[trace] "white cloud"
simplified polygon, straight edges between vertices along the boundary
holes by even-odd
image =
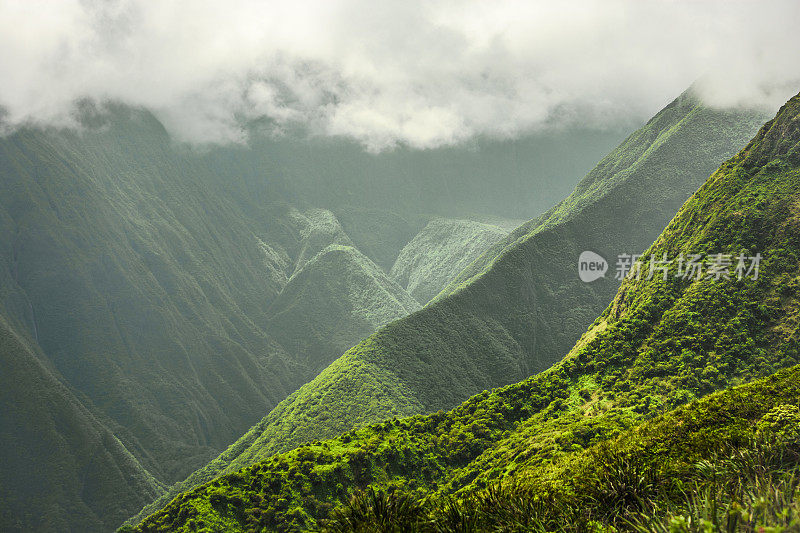
[[[703,74],[702,88],[710,102],[721,105],[762,103],[774,107],[800,89],[800,35],[795,26],[800,17],[800,3],[793,1],[690,1],[584,0],[567,2],[464,1],[386,1],[338,0],[270,2],[247,0],[54,0],[47,2],[0,0],[0,102],[6,127],[27,123],[70,125],[76,99],[111,100],[152,109],[176,137],[193,142],[239,142],[247,140],[242,125],[251,119],[268,118],[277,129],[301,125],[314,134],[348,136],[377,151],[401,143],[420,148],[456,143],[476,135],[511,136],[572,121],[597,125],[644,120]]]

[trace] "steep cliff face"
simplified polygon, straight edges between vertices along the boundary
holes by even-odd
[[[111,530],[123,521],[132,508],[143,505],[165,490],[110,431],[88,411],[67,387],[57,380],[42,360],[43,356],[31,347],[31,341],[15,331],[4,319],[0,318],[0,403],[3,407],[0,418],[0,435],[4,449],[4,458],[0,465],[0,494],[3,504],[0,514],[0,528],[4,531],[88,531]]]

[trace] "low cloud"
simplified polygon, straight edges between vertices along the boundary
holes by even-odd
[[[281,1],[125,0],[43,2],[0,0],[0,117],[6,129],[25,124],[72,126],[76,100],[115,101],[152,110],[177,139],[195,143],[247,142],[245,125],[258,120],[277,132],[300,127],[311,134],[346,136],[375,151],[403,144],[421,149],[453,144],[476,136],[513,137],[531,131],[579,124],[597,128],[644,120],[696,80],[711,105],[777,105],[800,90],[800,3],[795,1],[737,2],[600,0],[566,2],[456,1]]]

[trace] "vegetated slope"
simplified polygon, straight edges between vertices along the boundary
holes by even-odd
[[[618,254],[638,254],[650,244],[686,199],[698,188],[720,163],[738,151],[770,116],[767,110],[723,109],[705,107],[694,88],[690,88],[666,107],[597,164],[566,198],[541,215],[520,226],[461,273],[441,295],[455,292],[488,271],[494,262],[515,250],[545,245],[555,239],[563,238],[564,250],[556,254],[542,254],[541,261],[546,265],[537,266],[539,282],[549,287],[552,292],[569,298],[589,288],[612,295],[619,284],[613,278],[613,266]],[[552,271],[576,271],[578,254],[585,250],[597,251],[609,261],[611,269],[605,278],[589,285],[578,283],[574,275],[569,279],[575,284],[565,285],[561,279],[552,279]],[[585,296],[575,302],[581,304],[590,296]]]
[[[373,508],[385,504],[375,515],[391,517],[390,506],[404,501],[411,512],[400,514],[392,525],[434,531],[490,530],[504,525],[534,531],[581,531],[592,524],[627,525],[631,519],[652,527],[663,521],[665,532],[676,518],[690,525],[712,520],[712,508],[723,525],[731,515],[750,525],[794,525],[797,508],[792,491],[796,491],[800,452],[797,432],[800,367],[794,366],[766,378],[724,390],[659,415],[594,446],[561,455],[555,461],[481,487],[469,487],[454,502],[447,491],[436,492],[437,483],[447,479],[446,460],[431,455],[436,446],[415,435],[403,421],[395,420],[333,440],[301,448],[298,452],[275,457],[282,461],[261,463],[203,486],[207,494],[189,493],[147,521],[139,531],[185,531],[224,524],[228,532],[261,526],[271,531],[317,529],[301,508],[282,513],[282,507],[299,501],[322,517],[334,517],[331,531],[340,531],[337,515],[349,517],[345,531],[353,530],[352,507],[369,526]],[[377,503],[360,495],[350,484],[377,490]],[[294,493],[290,487],[300,481],[315,488]],[[789,430],[791,441],[774,431]],[[333,509],[329,502],[339,503],[345,511]],[[337,486],[329,499],[328,484]],[[275,470],[291,473],[287,476],[274,475]],[[189,520],[175,519],[182,512]]]
[[[798,362],[797,330],[800,305],[797,296],[800,243],[800,163],[797,144],[773,138],[782,131],[790,139],[798,133],[800,97],[791,100],[740,154],[720,168],[688,202],[642,259],[647,265],[650,256],[675,258],[692,253],[763,254],[759,279],[659,278],[626,279],[613,302],[561,363],[518,384],[477,395],[449,412],[390,421],[356,429],[328,442],[315,442],[279,456],[258,455],[259,447],[242,441],[219,459],[221,468],[239,456],[265,460],[185,493],[140,525],[141,531],[168,530],[202,524],[238,530],[256,526],[285,529],[310,527],[348,496],[350,489],[374,484],[398,486],[408,490],[443,494],[480,489],[497,479],[526,472],[614,436],[648,418],[714,391]],[[362,414],[355,407],[344,369],[358,370],[371,379],[386,370],[369,357],[376,349],[414,337],[416,320],[463,296],[465,289],[383,329],[330,366],[315,381],[321,393],[308,397],[314,381],[277,407],[275,418],[270,415],[243,440],[258,441],[257,433],[300,431],[308,439],[311,425],[301,418],[310,413],[333,428],[338,423],[316,413],[342,415]],[[399,374],[408,368],[398,364],[394,377],[404,378],[377,398],[396,401],[386,412],[396,416],[409,413],[431,396],[415,382]],[[440,327],[468,328],[440,313]],[[292,415],[301,421],[289,424],[292,404],[306,404]],[[337,395],[328,392],[345,393],[345,400],[330,404]],[[765,146],[774,144],[783,148],[765,153]],[[275,439],[265,439],[261,446],[275,445]],[[361,401],[372,409],[377,402]]]
[[[358,249],[370,258],[386,272],[390,272],[400,250],[424,227],[429,215],[409,213],[405,215],[401,215],[389,209],[381,209],[345,206],[336,209],[335,213],[343,228]]]
[[[295,217],[301,229],[301,245],[294,264],[294,273],[301,269],[320,252],[328,246],[333,244],[347,246],[354,246],[333,212],[319,208],[309,210],[301,214],[296,214]]]
[[[286,286],[269,308],[268,329],[276,340],[290,353],[298,354],[299,361],[315,375],[344,351],[382,326],[420,308],[420,304],[364,255],[352,246],[329,244],[306,262],[288,281]]]
[[[162,492],[163,488],[142,466],[107,428],[102,425],[42,363],[27,339],[19,335],[0,316],[0,435],[4,456],[0,464],[0,530],[5,532],[26,531],[108,531],[119,525],[136,506],[141,506]]]
[[[516,139],[478,139],[456,146],[427,150],[418,150],[402,147],[379,153],[366,152],[358,143],[339,138],[313,137],[291,133],[276,136],[262,130],[259,123],[248,128],[251,140],[248,146],[211,148],[202,157],[201,165],[212,175],[238,176],[232,188],[229,180],[215,180],[215,191],[226,197],[234,196],[240,204],[267,205],[281,197],[300,210],[323,208],[333,212],[356,247],[387,272],[391,269],[399,251],[432,217],[468,218],[477,217],[526,219],[547,209],[568,194],[578,180],[628,133],[628,128],[597,130],[574,128],[536,133]]]
[[[269,305],[266,311],[268,318],[266,328],[270,335],[306,369],[305,381],[310,380],[341,353],[385,324],[419,309],[420,305],[401,287],[394,282],[373,262],[356,248],[334,214],[325,209],[312,209],[302,213],[293,211],[292,218],[301,229],[297,255],[293,262],[287,257],[281,261],[290,275],[282,280],[284,285],[280,293]]]
[[[460,220],[437,218],[428,223],[400,252],[390,272],[391,277],[411,294],[419,302],[426,303],[439,293],[453,278],[508,233],[501,227],[468,220]]]
[[[478,391],[516,381],[544,369],[564,354],[609,301],[617,286],[612,274],[591,284],[581,283],[576,272],[577,257],[583,249],[593,249],[610,257],[623,252],[636,253],[649,245],[685,199],[706,179],[713,169],[747,142],[764,120],[759,112],[707,109],[689,89],[638,131],[594,169],[569,201],[551,211],[542,223],[532,222],[522,237],[516,231],[503,248],[489,253],[474,263],[488,265],[477,274],[468,273],[469,285],[460,280],[449,296],[437,298],[424,309],[390,324],[348,352],[282,404],[209,466],[199,478],[204,480],[225,469],[246,465],[235,457],[252,446],[244,455],[249,462],[291,448],[308,439],[331,437],[360,423],[448,408]],[[352,379],[356,375],[367,381],[363,385]]]
[[[322,291],[289,280],[295,271],[332,243],[353,245],[331,213],[323,210],[301,212],[285,203],[267,180],[255,185],[233,171],[211,175],[196,153],[173,146],[160,124],[146,112],[117,108],[84,118],[102,122],[81,132],[22,130],[0,141],[0,317],[18,325],[53,373],[75,393],[82,403],[161,482],[172,483],[196,469],[334,358],[385,322],[420,307],[364,256],[352,249],[341,270],[320,269],[305,282],[320,282],[326,273],[346,276],[348,295]],[[324,355],[288,352],[270,331],[282,320],[269,314],[270,302],[285,316],[306,294],[313,294],[317,312],[335,315],[336,334]],[[86,531],[106,530],[132,514],[157,493],[137,490],[133,495],[119,496],[121,491],[135,490],[125,479],[109,476],[109,482],[125,481],[117,487],[104,487],[126,510],[110,504],[93,509],[72,504],[63,515]],[[70,495],[54,471],[36,478],[41,491]],[[24,518],[2,505],[4,515],[28,528],[40,518],[31,507]],[[22,448],[36,444],[36,433],[19,428],[21,433],[7,440]],[[61,530],[55,522],[43,522],[34,529]],[[349,298],[350,313],[342,316],[343,297]],[[83,474],[64,470],[63,476]]]
[[[118,108],[110,113],[104,126],[80,132],[21,130],[0,141],[0,255],[8,284],[2,288],[5,311],[28,330],[44,355],[88,409],[113,422],[115,433],[158,479],[170,482],[187,474],[248,425],[259,411],[271,407],[302,383],[291,357],[264,332],[265,302],[274,299],[283,287],[267,266],[274,258],[266,255],[261,242],[291,254],[297,238],[288,216],[289,207],[277,201],[245,216],[240,205],[212,190],[208,183],[231,176],[210,176],[188,154],[174,148],[160,124],[147,113]]]
[[[739,530],[758,531],[760,526],[797,526],[796,478],[800,463],[800,366],[796,365],[750,383],[725,389],[660,415],[586,450],[566,456],[550,465],[532,470],[512,481],[513,485],[525,489],[529,500],[534,493],[551,505],[539,505],[537,516],[530,516],[531,523],[574,519],[576,529],[591,519],[618,527],[632,520],[655,530],[660,521],[665,526],[684,531],[702,523],[739,524]],[[779,515],[789,509],[787,517]]]
[[[18,325],[52,370],[157,479],[167,483],[180,479],[213,456],[283,398],[317,372],[301,363],[317,358],[288,352],[270,333],[268,310],[297,268],[332,242],[361,246],[388,271],[401,247],[434,215],[469,216],[477,209],[487,212],[531,186],[521,169],[541,163],[553,182],[566,182],[618,133],[574,132],[559,140],[564,146],[583,147],[582,156],[561,166],[545,138],[508,143],[486,143],[495,160],[517,170],[503,174],[509,187],[495,191],[491,202],[473,203],[475,187],[484,187],[488,168],[474,166],[465,172],[450,163],[466,152],[481,160],[482,145],[418,156],[408,149],[392,154],[364,154],[354,143],[260,137],[255,147],[215,147],[201,152],[175,145],[155,118],[141,110],[82,104],[77,114],[85,127],[81,132],[27,128],[0,139],[0,300],[5,318]],[[341,324],[335,355],[365,335],[362,321],[355,327]],[[320,206],[335,210],[354,239],[327,224],[330,212],[313,211]],[[412,200],[422,197],[428,202],[425,215]],[[460,177],[465,185],[458,195],[451,194]]]
[[[800,525],[797,478],[800,473],[800,366],[795,366],[749,384],[729,388],[670,411],[586,450],[565,456],[528,477],[506,479],[456,498],[421,497],[401,491],[374,487],[357,493],[326,520],[322,531],[406,530],[427,532],[492,531],[582,532],[604,530],[676,532],[709,531],[795,531]]]
[[[506,198],[517,199],[537,177],[523,172],[535,162],[549,172],[548,181],[565,183],[618,133],[573,132],[560,139],[564,146],[585,147],[580,157],[561,165],[545,138],[509,143],[486,143],[495,160],[516,170],[503,175],[509,187],[495,190],[491,201],[475,205],[473,192],[484,185],[491,169],[474,166],[465,173],[450,163],[466,153],[479,160],[485,146],[461,147],[419,157],[406,149],[393,154],[365,154],[355,143],[260,137],[253,147],[215,147],[200,151],[174,144],[156,118],[144,111],[82,103],[75,114],[84,123],[81,132],[28,127],[0,139],[0,312],[42,355],[42,361],[158,480],[169,483],[181,478],[211,458],[317,371],[304,365],[305,354],[288,353],[270,333],[268,310],[297,268],[332,242],[316,238],[327,235],[340,244],[364,244],[366,253],[388,270],[400,249],[433,215],[469,216],[478,208],[489,213]],[[326,235],[326,213],[312,211],[321,207],[336,211],[354,237],[352,242],[336,228]],[[336,342],[345,347],[345,332],[353,332],[352,345],[363,336],[361,323],[355,328],[343,324]],[[413,199],[422,197],[428,202],[423,215]],[[138,506],[138,498],[119,498],[127,505]],[[452,194],[461,178],[465,187],[456,195]],[[20,444],[37,437],[27,433]],[[518,210],[531,206],[518,201]]]

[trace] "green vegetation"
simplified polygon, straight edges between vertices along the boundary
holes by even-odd
[[[42,362],[42,355],[32,346],[32,342],[0,317],[0,403],[3,407],[0,416],[0,438],[4,453],[0,466],[0,499],[2,506],[0,513],[0,531],[74,531],[111,530],[129,515],[131,509],[142,505],[163,492],[163,488],[142,466],[110,431],[91,414]]]
[[[386,272],[390,271],[400,250],[423,228],[428,217],[424,215],[411,215],[401,216],[390,210],[348,206],[336,208],[335,213],[343,228],[358,249],[370,258]]]
[[[78,504],[94,499],[93,490],[72,481],[93,478],[80,461],[65,462],[41,475],[30,475],[31,491],[64,496],[48,508],[23,508],[25,491],[14,491],[21,470],[37,470],[41,455],[20,453],[14,470],[0,470],[0,485],[5,490],[0,512],[5,530],[105,530],[162,492],[162,484],[172,484],[200,468],[340,354],[384,324],[420,306],[386,275],[402,247],[433,217],[507,213],[497,206],[531,193],[530,179],[567,183],[613,143],[618,133],[569,133],[556,140],[533,137],[509,143],[491,142],[422,154],[404,149],[392,154],[368,154],[343,141],[272,139],[261,137],[250,147],[221,147],[198,151],[173,143],[155,117],[140,109],[82,107],[80,131],[26,128],[0,138],[0,316],[26,342],[50,377],[70,391],[63,401],[92,419],[75,426],[75,439],[89,442],[86,431],[113,437],[140,467],[157,481],[151,491],[134,484],[110,460],[95,474],[118,504]],[[22,425],[5,425],[5,440],[21,450],[35,449],[44,437]],[[55,455],[73,456],[69,434],[50,441]],[[557,142],[582,153],[564,165],[550,145]],[[10,382],[4,406],[29,394],[20,382]],[[355,389],[378,395],[387,372],[365,370],[376,388]],[[372,420],[393,403],[386,397],[364,412]],[[490,194],[484,190],[495,170],[497,187]],[[473,164],[484,157],[497,168]],[[518,204],[517,212],[539,204]]]
[[[418,499],[399,490],[369,490],[357,492],[323,522],[323,531],[589,531],[628,530],[644,532],[759,531],[763,528],[788,528],[791,532],[800,526],[798,502],[800,478],[800,367],[796,366],[750,384],[726,390],[663,414],[613,439],[567,457],[548,468],[534,470],[533,476],[511,479],[456,497]]]
[[[307,225],[302,232],[303,242],[294,272],[286,281],[281,293],[273,300],[268,309],[267,331],[285,350],[295,355],[295,361],[308,369],[307,379],[311,379],[343,352],[382,326],[420,308],[420,304],[367,257],[355,248],[331,212],[315,209],[303,218]]]
[[[597,165],[568,199],[538,219],[531,221],[477,260],[437,298],[421,310],[389,324],[353,348],[283,402],[218,457],[136,516],[134,523],[165,504],[179,492],[312,440],[331,438],[354,427],[386,419],[452,408],[479,391],[519,381],[550,366],[565,354],[613,297],[619,283],[609,278],[590,284],[581,283],[575,272],[577,258],[582,250],[592,249],[611,259],[622,252],[635,253],[648,247],[687,198],[696,190],[721,163],[746,144],[766,118],[762,112],[712,109],[703,106],[691,90],[674,101]],[[422,270],[432,268],[420,263]]]
[[[426,303],[439,293],[452,279],[508,233],[505,229],[495,225],[466,220],[457,220],[437,218],[428,223],[400,252],[390,272],[391,277],[421,303]]]
[[[562,526],[569,510],[589,506],[584,523],[622,525],[621,519],[653,528],[676,526],[691,531],[703,526],[701,520],[773,525],[792,520],[793,503],[779,500],[777,490],[792,495],[797,474],[798,368],[770,374],[798,363],[800,228],[800,95],[796,97],[735,157],[721,166],[680,210],[642,259],[683,254],[758,252],[764,257],[758,279],[626,278],[613,301],[560,363],[519,383],[476,395],[451,411],[391,420],[357,428],[328,441],[315,441],[221,477],[181,495],[136,527],[142,532],[225,528],[233,531],[260,528],[287,530],[317,528],[329,517],[332,530],[355,519],[367,521],[366,531],[388,516],[420,523],[425,502],[438,502],[441,523],[478,523],[491,507],[510,525],[522,515],[535,517],[545,529],[556,519]],[[436,302],[406,319],[391,324],[372,337],[384,342],[393,329],[439,307]],[[509,480],[524,487],[507,494],[490,488]],[[483,499],[474,516],[462,502],[469,497]],[[758,474],[733,477],[730,470],[741,467]],[[351,357],[378,341],[369,340],[344,356]],[[761,376],[762,380],[736,388],[729,387]],[[358,490],[373,490],[353,499]],[[349,500],[351,506],[333,510]]]

